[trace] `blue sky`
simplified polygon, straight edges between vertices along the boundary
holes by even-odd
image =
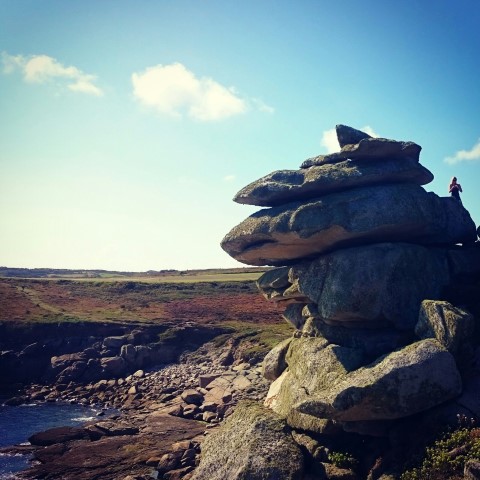
[[[462,200],[477,225],[480,221],[479,175],[480,171],[480,4],[479,0],[383,1],[194,1],[90,0],[76,1],[0,0],[0,265],[15,267],[96,268],[139,271],[170,268],[187,269],[242,266],[222,251],[218,243],[231,228],[259,208],[235,204],[231,199],[242,186],[277,169],[296,169],[304,159],[332,150],[330,130],[338,123],[371,130],[380,137],[415,141],[423,147],[420,160],[436,177],[425,189],[446,196],[449,179],[455,174],[464,189]]]

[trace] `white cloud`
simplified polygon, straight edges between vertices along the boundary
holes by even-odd
[[[335,128],[327,130],[322,133],[321,145],[327,149],[327,153],[332,153],[340,151],[340,145],[339,145]],[[367,125],[359,129],[361,131],[366,133],[372,137],[380,137],[373,129],[373,128]]]
[[[460,150],[456,152],[453,156],[444,158],[444,162],[453,165],[463,161],[480,161],[480,138],[475,145],[469,150]]]
[[[379,136],[373,129],[373,128],[367,125],[363,127],[359,129],[359,130],[364,132],[370,135],[371,137],[378,138]]]
[[[252,98],[252,102],[258,110],[262,112],[271,114],[275,113],[275,109],[272,107],[266,104],[263,100],[254,98],[253,100]]]
[[[190,106],[190,115],[194,118],[204,121],[218,120],[239,114],[244,113],[247,109],[245,101],[238,97],[232,89],[227,89],[221,85],[210,79],[200,80],[198,92]]]
[[[6,52],[2,52],[1,56],[2,60],[3,68],[3,73],[8,74],[12,73],[18,68],[22,68],[23,58],[21,55],[15,56],[8,55]]]
[[[234,176],[236,175],[228,175],[223,178],[223,180],[226,182],[230,182],[234,181],[236,177]]]
[[[75,92],[79,92],[99,96],[103,95],[103,91],[97,87],[93,83],[94,77],[89,75],[81,79],[79,79],[74,83],[68,85],[68,89]]]
[[[335,128],[324,131],[322,135],[321,145],[327,149],[327,153],[331,153],[339,151],[340,149]]]
[[[269,107],[265,103],[255,99],[249,100],[241,97],[232,87],[228,88],[208,77],[198,77],[183,65],[179,63],[167,65],[159,65],[147,68],[142,72],[132,73],[133,95],[142,103],[157,110],[158,112],[176,117],[181,117],[185,115],[196,120],[205,121],[216,121],[237,115],[245,113],[251,106],[261,111],[267,111],[273,114],[273,108]]]
[[[104,95],[102,90],[94,84],[96,77],[85,73],[76,67],[72,66],[67,67],[63,65],[55,59],[46,55],[34,55],[29,57],[25,57],[21,55],[13,56],[2,51],[3,73],[10,74],[17,70],[21,71],[26,82],[33,83],[46,83],[51,81],[55,81],[61,85],[65,85],[69,90],[98,96]]]

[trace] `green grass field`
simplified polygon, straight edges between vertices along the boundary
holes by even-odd
[[[20,269],[0,267],[0,278],[21,278],[26,279],[61,280],[107,282],[118,281],[150,283],[185,283],[208,282],[235,282],[256,281],[268,268],[256,268],[216,269],[179,271],[175,270],[152,272],[123,272],[92,270],[87,270],[83,271],[77,270],[33,269]]]
[[[254,281],[258,279],[263,272],[237,273],[224,273],[218,272],[216,273],[205,273],[177,275],[140,276],[114,275],[107,274],[97,277],[68,276],[68,275],[46,277],[45,280],[57,280],[61,279],[90,282],[110,282],[114,281],[119,282],[134,282],[155,284],[160,283],[187,283],[210,282],[235,282]]]

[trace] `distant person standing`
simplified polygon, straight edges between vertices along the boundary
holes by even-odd
[[[461,185],[457,183],[457,179],[456,177],[452,177],[449,187],[449,194],[450,192],[451,196],[457,200],[461,203],[460,194],[460,192],[463,192]]]

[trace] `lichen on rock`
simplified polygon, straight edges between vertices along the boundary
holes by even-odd
[[[289,428],[283,420],[271,411],[254,402],[243,402],[238,404],[234,413],[225,421],[220,430],[209,435],[202,445],[202,455],[200,465],[191,480],[274,480],[278,479],[287,480],[299,480],[303,479],[304,461],[299,448],[292,438]]]
[[[480,403],[476,400],[480,385],[480,362],[473,357],[477,340],[473,337],[474,316],[446,300],[465,297],[459,285],[468,291],[472,282],[480,283],[480,257],[476,226],[461,202],[422,189],[434,176],[418,162],[421,148],[417,143],[370,137],[367,133],[342,125],[336,126],[341,151],[308,159],[296,170],[275,171],[248,185],[235,196],[236,202],[266,207],[253,214],[231,230],[222,241],[221,247],[234,258],[246,264],[275,266],[258,279],[257,286],[265,298],[284,310],[283,317],[295,330],[292,339],[279,345],[265,358],[264,373],[272,382],[264,404],[282,417],[291,427],[315,434],[337,436],[341,430],[368,436],[389,436],[403,420],[415,418],[428,420],[434,412],[445,410],[447,418],[455,408],[480,415]],[[480,358],[480,346],[475,357]]]

